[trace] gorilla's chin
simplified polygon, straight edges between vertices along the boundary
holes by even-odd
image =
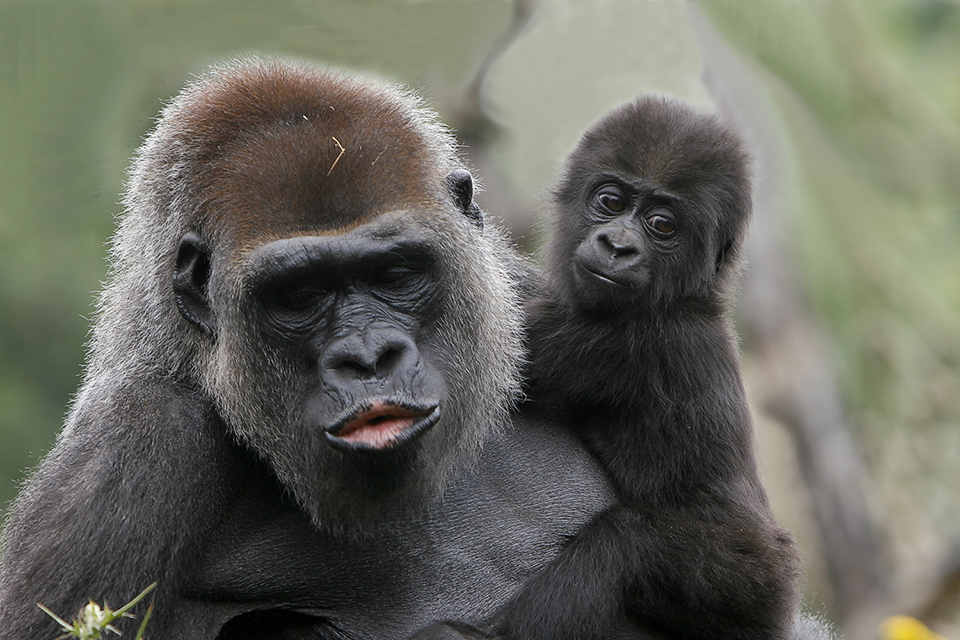
[[[468,468],[472,465],[476,448],[470,443],[454,441],[450,443],[430,442],[431,432],[398,445],[372,450],[368,447],[353,445],[343,448],[332,446],[326,441],[314,440],[310,448],[312,460],[303,460],[304,449],[291,442],[278,451],[272,462],[282,484],[289,489],[317,527],[331,532],[352,534],[375,533],[409,519],[418,519],[422,512],[441,497],[450,474],[436,473],[437,466],[449,469]],[[316,477],[308,477],[299,471],[309,467],[316,471]],[[452,428],[439,421],[435,429]]]

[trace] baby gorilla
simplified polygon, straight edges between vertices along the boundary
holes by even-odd
[[[781,639],[790,637],[797,608],[798,559],[792,539],[774,520],[754,462],[751,421],[740,375],[736,340],[728,315],[731,286],[751,207],[748,157],[737,137],[714,116],[697,113],[678,101],[645,97],[614,110],[586,132],[568,159],[556,194],[547,257],[548,292],[529,303],[530,395],[533,409],[567,421],[606,468],[621,498],[618,506],[600,515],[506,605],[496,633],[512,639],[602,638],[625,616],[658,637],[707,639]]]

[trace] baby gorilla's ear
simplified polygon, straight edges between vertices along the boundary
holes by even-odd
[[[715,265],[715,272],[719,272],[731,248],[732,248],[733,242],[729,241],[722,247],[718,253]]]

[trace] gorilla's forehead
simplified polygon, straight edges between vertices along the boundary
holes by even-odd
[[[567,166],[589,174],[606,170],[622,175],[634,176],[680,195],[696,198],[711,190],[716,198],[743,190],[748,178],[746,154],[735,135],[712,114],[697,112],[686,105],[666,98],[651,96],[627,103],[598,120],[583,136],[568,160]]]
[[[417,158],[418,148],[407,141],[377,137],[364,137],[362,131],[318,125],[306,121],[287,127],[258,132],[253,139],[229,148],[214,162],[203,190],[207,221],[216,231],[243,234],[252,228],[285,230],[291,233],[307,229],[329,231],[345,229],[394,209],[412,209],[439,205],[435,178]]]

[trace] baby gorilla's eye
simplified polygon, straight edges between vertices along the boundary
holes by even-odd
[[[626,207],[626,200],[623,194],[618,188],[607,186],[598,191],[596,196],[596,200],[600,207],[608,212],[617,214],[623,212]]]
[[[676,231],[676,223],[670,211],[664,208],[657,208],[652,211],[646,216],[645,221],[648,228],[657,236],[664,239],[672,236]]]

